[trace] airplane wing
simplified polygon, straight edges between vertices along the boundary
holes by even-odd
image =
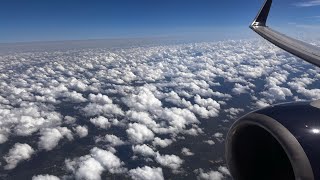
[[[292,54],[302,59],[319,67],[320,67],[320,48],[295,39],[287,36],[276,31],[266,26],[266,23],[271,6],[272,2],[272,0],[266,0],[263,6],[253,22],[250,26],[251,29],[264,38],[275,45]]]

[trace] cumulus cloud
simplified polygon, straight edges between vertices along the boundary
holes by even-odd
[[[1,127],[3,128],[0,128],[3,133],[0,132],[2,135],[3,142],[7,138],[8,134],[12,128],[13,133],[22,136],[29,136],[41,129],[45,127],[57,126],[57,125],[61,124],[61,116],[59,113],[50,111],[48,109],[40,107],[32,103],[28,103],[23,106],[19,108],[9,109],[0,109]]]
[[[198,177],[199,179],[206,180],[220,180],[224,179],[224,177],[222,173],[218,171],[214,171],[204,172],[201,168],[200,171],[199,169],[200,173]]]
[[[40,175],[34,176],[33,175],[32,180],[59,180],[61,179],[55,176],[46,174],[47,175]]]
[[[259,100],[255,103],[258,108],[263,108],[268,106],[271,105],[267,102],[266,101],[265,99],[260,99],[262,100]]]
[[[71,131],[68,128],[64,127],[59,127],[57,128],[51,128],[53,129],[48,128],[41,130],[40,135],[40,140],[38,144],[38,145],[40,149],[44,149],[47,151],[49,151],[55,148],[58,144],[61,139],[63,139],[63,137],[67,137],[69,141],[73,140],[73,136]]]
[[[134,180],[162,180],[164,179],[163,175],[162,168],[158,168],[146,166],[145,166],[141,168],[139,167],[135,169],[130,170],[129,173],[130,177]]]
[[[131,120],[138,123],[143,124],[150,128],[153,128],[158,127],[157,123],[150,117],[149,113],[145,112],[129,111],[127,113],[127,117]]]
[[[274,86],[270,88],[266,91],[261,93],[268,98],[273,101],[278,100],[284,100],[287,98],[285,97],[291,96],[293,95],[290,89],[282,87],[276,86]]]
[[[228,113],[229,113],[227,116],[232,119],[235,119],[238,115],[239,114],[243,112],[244,110],[245,109],[237,108],[231,108],[223,110]]]
[[[100,104],[102,105],[107,104],[111,104],[113,102],[108,96],[104,95],[103,95],[99,93],[100,94],[94,95],[96,94],[89,94],[89,98],[90,102]]]
[[[108,118],[101,116],[98,117],[89,119],[91,120],[89,121],[96,126],[103,129],[107,129],[112,126],[111,122],[109,122]]]
[[[203,107],[205,107],[209,110],[214,110],[218,111],[220,108],[220,104],[215,101],[214,100],[210,98],[206,99],[201,98],[199,95],[196,95],[194,101],[195,99],[195,102],[199,105]]]
[[[157,153],[155,158],[156,162],[157,162],[163,166],[169,167],[170,168],[174,171],[179,169],[183,163],[183,160],[179,157],[175,155],[161,155],[158,153]]]
[[[233,93],[237,95],[245,93],[249,92],[247,91],[251,89],[250,88],[248,85],[244,86],[238,83],[237,82],[234,86],[234,88],[232,90]]]
[[[199,123],[199,121],[193,113],[187,109],[174,108],[168,109],[167,108],[162,112],[161,117],[167,119],[170,125],[177,129],[177,130],[181,130],[185,129],[187,125],[195,123],[195,124]]]
[[[226,167],[222,166],[221,165],[218,169],[219,171],[226,175],[229,175],[230,177],[230,172],[229,171]]]
[[[2,134],[0,134],[0,144],[1,144],[5,143],[8,139],[8,137],[6,135]]]
[[[100,94],[96,95],[92,94],[89,95],[89,99],[90,103],[87,106],[82,109],[87,116],[104,115],[110,114],[117,115],[123,115],[124,113],[118,106],[118,105],[113,104],[113,102],[108,96]]]
[[[202,169],[201,168],[196,170],[196,172],[198,172],[199,176],[198,174],[198,179],[209,180],[219,180],[226,179],[226,176],[230,176],[230,174],[229,170],[225,167],[224,166],[220,166],[218,169],[218,171],[212,171],[206,172]]]
[[[152,143],[154,147],[155,146],[159,146],[163,148],[167,147],[168,146],[174,142],[170,139],[160,139],[159,137],[155,137]]]
[[[77,134],[80,138],[86,137],[88,134],[88,128],[85,126],[77,126],[75,129],[75,130]]]
[[[222,138],[223,136],[223,134],[218,132],[214,134],[214,137],[218,138]]]
[[[204,142],[210,145],[214,145],[216,143],[212,140],[208,140],[204,141]]]
[[[82,109],[85,113],[87,116],[104,115],[110,114],[117,115],[123,115],[124,113],[117,105],[111,104],[105,104],[103,105],[95,103],[89,103],[87,106]]]
[[[105,168],[111,173],[120,173],[125,171],[127,170],[122,167],[124,164],[119,158],[112,153],[108,151],[97,148],[93,148],[90,152],[91,152],[91,156],[95,159]]]
[[[170,93],[166,93],[164,94],[165,98],[164,100],[167,102],[169,102],[178,106],[183,107],[188,107],[192,106],[192,103],[191,102],[181,98],[176,92],[172,91]],[[191,95],[187,95],[190,96],[191,98]]]
[[[91,157],[84,157],[82,158],[81,159],[81,163],[80,161],[79,167],[75,173],[75,177],[78,179],[98,180],[102,179],[101,178],[101,175],[104,169],[100,163],[98,161]]]
[[[65,116],[64,118],[64,122],[67,124],[74,124],[76,122],[76,118],[69,116]]]
[[[129,138],[131,142],[136,143],[142,143],[146,141],[150,141],[154,139],[154,133],[144,125],[142,124],[135,123],[131,124],[130,122],[129,127],[126,131]]]
[[[111,152],[96,147],[92,149],[91,148],[90,154],[85,156],[82,156],[78,158],[73,159],[75,160],[66,159],[65,163],[68,170],[73,173],[75,174],[76,179],[80,179],[99,180],[101,179],[101,174],[106,170],[111,173],[123,173],[127,171],[127,169],[123,167],[124,163],[116,156]]]
[[[150,147],[148,145],[142,144],[144,145],[138,145],[132,146],[132,149],[135,154],[141,154],[143,156],[154,156],[156,154],[154,150]]]
[[[145,87],[140,87],[137,94],[133,94],[128,97],[123,99],[127,106],[138,111],[148,111],[152,112],[158,109],[161,109],[162,104],[160,100],[156,98],[152,91],[147,87],[143,86]]]
[[[9,151],[7,155],[4,156],[4,159],[6,162],[8,164],[3,167],[8,170],[13,169],[21,162],[27,160],[31,158],[31,157],[35,152],[33,148],[27,144],[16,143]]]
[[[73,77],[72,77],[69,82],[68,85],[71,89],[77,90],[83,92],[84,90],[85,92],[87,88],[87,84],[85,84],[85,82]]]
[[[315,80],[307,77],[302,77],[300,78],[293,78],[293,81],[289,82],[288,84],[291,88],[295,90],[300,94],[301,94],[310,99],[315,100],[320,99],[320,94],[319,96],[320,89],[309,89],[308,86],[312,84],[313,84],[314,81]]]
[[[207,109],[196,104],[191,107],[189,109],[200,116],[200,117],[205,118],[213,117],[218,116],[218,112],[216,110],[208,111]]]
[[[85,102],[88,100],[82,96],[83,95],[75,91],[71,91],[73,92],[65,92],[63,95],[64,97],[68,99],[68,101],[75,103],[80,103]]]
[[[195,153],[191,152],[191,150],[187,148],[182,148],[181,153],[185,156],[193,156],[194,154]]]
[[[125,142],[123,141],[118,137],[114,135],[107,134],[107,136],[106,134],[104,140],[109,143],[113,146],[119,146],[125,144]]]
[[[166,98],[165,100],[167,101],[183,107],[187,108],[191,111],[197,114],[203,118],[214,117],[218,116],[218,115],[220,108],[220,104],[212,99],[211,98],[205,99],[203,99],[197,94],[194,99],[195,103],[198,103],[196,104],[191,104],[191,102],[184,100],[186,99],[181,99],[178,95],[178,94],[172,91],[173,92],[168,93]]]

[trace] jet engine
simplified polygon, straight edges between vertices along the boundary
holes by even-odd
[[[228,133],[226,140],[226,156],[227,164],[231,174],[235,180],[287,180],[291,179],[302,180],[311,180],[320,179],[320,101],[315,101],[311,102],[304,102],[280,104],[261,109],[243,116],[233,124]]]

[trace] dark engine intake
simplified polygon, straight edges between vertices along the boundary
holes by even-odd
[[[226,139],[226,156],[227,164],[232,176],[236,180],[289,180],[293,179],[300,180],[320,180],[320,101],[313,102],[288,103],[268,107],[248,114],[236,121],[230,129]]]

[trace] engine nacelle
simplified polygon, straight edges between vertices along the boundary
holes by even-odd
[[[248,114],[236,121],[229,130],[226,140],[226,156],[227,164],[232,176],[236,180],[286,180],[290,179],[303,180],[311,180],[320,179],[320,101],[315,101],[311,102],[305,102],[281,104],[268,107]]]

